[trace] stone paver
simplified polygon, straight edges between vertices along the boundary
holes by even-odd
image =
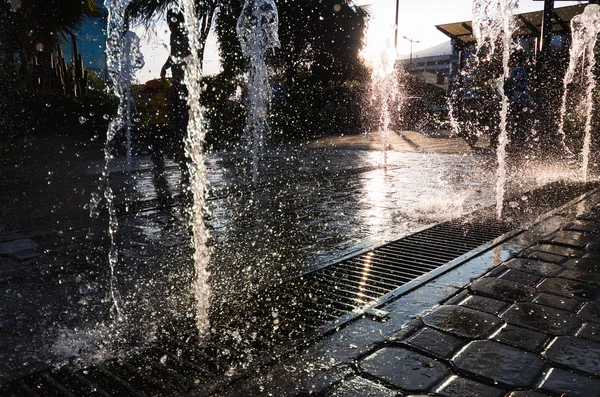
[[[515,391],[510,393],[511,394],[506,395],[506,397],[548,397],[548,395],[546,394],[542,394],[542,393],[530,390],[523,390],[519,391]]]
[[[582,327],[576,336],[596,342],[600,342],[600,323],[585,323]]]
[[[443,331],[449,332],[462,337],[469,338],[481,338],[498,326],[501,322],[497,317],[490,314],[459,306],[448,305],[439,307],[434,311],[421,319],[425,324]]]
[[[444,358],[450,358],[453,353],[466,344],[465,340],[429,327],[425,327],[408,339],[406,343],[410,345],[429,352],[437,356]]]
[[[585,321],[600,323],[600,303],[596,302],[587,302],[581,309],[578,313],[578,316]]]
[[[548,377],[544,381],[541,386],[542,391],[546,391],[558,396],[573,397],[600,397],[600,380],[590,377],[567,371],[560,369],[554,368]]]
[[[573,231],[565,230],[561,230],[547,237],[542,240],[544,242],[548,242],[556,244],[560,244],[578,248],[583,248],[597,239],[597,236],[592,235],[582,232]]]
[[[544,344],[549,340],[548,336],[542,333],[509,324],[508,324],[491,337],[491,339],[500,342],[529,351],[538,352],[542,350]]]
[[[469,287],[473,292],[503,300],[516,302],[523,301],[531,301],[535,295],[535,289],[526,285],[512,281],[489,277],[485,277],[477,280]]]
[[[576,270],[580,271],[589,272],[600,273],[600,261],[587,258],[583,257],[585,258],[569,259],[566,263],[565,261],[564,267],[568,269]]]
[[[552,276],[556,274],[562,270],[562,267],[558,265],[553,263],[530,259],[520,258],[516,258],[508,261],[505,265],[510,268],[530,273],[544,277]]]
[[[502,319],[512,324],[528,328],[552,335],[568,335],[574,333],[582,323],[575,315],[570,312],[532,303],[517,303],[510,308],[502,315]]]
[[[381,385],[369,380],[359,377],[355,377],[350,380],[345,382],[328,396],[331,397],[361,397],[365,396],[382,397],[392,397],[397,395],[397,393],[388,389]]]
[[[569,336],[565,337],[558,337],[542,355],[549,361],[554,364],[563,365],[575,370],[598,376],[600,375],[600,343],[593,342],[576,337]]]
[[[449,375],[449,369],[443,364],[431,358],[411,351],[403,348],[388,347],[379,350],[359,363],[360,368],[367,373],[392,385],[401,390],[409,392],[421,392],[429,390],[443,379]]]
[[[575,270],[566,269],[559,273],[557,277],[564,278],[587,283],[593,284],[600,285],[600,273],[594,273]]]
[[[533,299],[533,303],[539,303],[539,304],[553,307],[565,310],[573,311],[578,309],[583,303],[579,300],[562,296],[554,295],[546,293],[541,293]]]
[[[470,295],[461,302],[459,305],[493,314],[497,314],[505,310],[510,304],[504,301],[494,299],[481,296],[474,295]]]
[[[583,300],[596,298],[600,292],[600,288],[596,286],[576,281],[558,278],[548,278],[541,282],[537,289],[540,291],[547,292]]]
[[[504,280],[516,282],[526,285],[530,286],[534,286],[539,283],[542,277],[529,273],[514,269],[510,269],[499,278]]]
[[[505,395],[505,392],[501,389],[483,384],[479,382],[461,377],[455,377],[444,383],[444,385],[436,390],[436,395],[444,397],[464,397],[468,396],[479,397],[501,397]]]
[[[23,251],[31,251],[37,249],[37,245],[34,240],[28,239],[19,239],[17,240],[9,241],[0,243],[0,255],[13,255]]]
[[[534,383],[540,376],[545,366],[544,362],[536,355],[522,350],[506,346],[502,344],[492,341],[474,341],[469,344],[454,360],[455,365],[460,369],[481,377],[493,382],[499,382],[508,386],[515,387],[524,387]]]

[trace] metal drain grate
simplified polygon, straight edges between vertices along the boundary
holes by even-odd
[[[438,269],[442,266],[509,231],[512,227],[506,223],[488,220],[481,223],[475,222],[463,223],[456,221],[443,223],[401,239],[310,273],[299,279],[283,285],[284,290],[290,298],[287,304],[292,310],[283,310],[289,317],[289,321],[304,323],[306,328],[316,328],[321,327],[349,313],[359,313],[363,307],[377,301],[408,283]]]

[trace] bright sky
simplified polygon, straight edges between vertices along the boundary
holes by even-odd
[[[449,39],[436,29],[434,25],[471,20],[471,9],[473,0],[399,0],[399,7],[398,54],[408,54],[410,50],[410,43],[401,37],[405,36],[420,42],[413,44],[413,52],[425,49],[446,41]],[[164,23],[158,26],[156,35],[145,35],[147,39],[142,48],[145,58],[146,66],[137,75],[138,80],[142,82],[159,76],[161,68],[168,56],[168,29]],[[395,22],[396,0],[355,0],[356,5],[369,5],[376,24],[384,24],[392,28]],[[219,72],[220,67],[215,37],[213,36],[209,41],[205,56],[204,74],[213,74]],[[543,1],[525,0],[520,0],[518,12],[526,12],[543,9]],[[577,1],[555,1],[555,7],[560,7],[577,4]],[[137,34],[144,38],[144,32],[138,28]]]

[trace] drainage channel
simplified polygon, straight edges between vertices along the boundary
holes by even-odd
[[[516,227],[516,223],[497,221],[485,216],[472,216],[442,223],[403,238],[345,259],[257,293],[250,300],[220,307],[213,307],[211,318],[213,332],[201,338],[194,330],[193,320],[184,320],[164,332],[162,338],[144,351],[77,371],[66,367],[58,370],[41,372],[13,381],[0,390],[1,396],[134,396],[209,395],[236,379],[244,377],[248,366],[267,365],[286,355],[364,315],[385,317],[385,313],[375,308],[387,301],[416,288],[423,283],[459,265],[470,258],[501,243],[520,231],[509,232]],[[591,189],[588,184],[576,188],[567,186],[568,194],[559,194],[561,200],[553,203],[554,208]],[[549,193],[540,188],[538,195],[545,198]],[[542,214],[550,209],[539,208]]]

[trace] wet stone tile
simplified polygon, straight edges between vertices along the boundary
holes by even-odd
[[[564,229],[588,233],[593,233],[600,234],[600,223],[592,221],[584,220],[576,220],[570,224]]]
[[[455,294],[450,297],[445,301],[442,302],[445,304],[452,305],[457,304],[462,301],[467,297],[469,296],[469,291],[465,289]]]
[[[34,250],[38,247],[34,240],[28,239],[19,239],[17,240],[9,241],[0,243],[0,255],[13,255],[20,252],[25,251],[29,251]]]
[[[512,259],[505,264],[508,268],[519,270],[530,273],[545,277],[553,276],[563,269],[562,267],[556,264],[537,260],[521,258]]]
[[[569,298],[562,296],[554,295],[546,293],[541,293],[533,299],[533,302],[548,306],[570,311],[574,311],[578,309],[582,304],[580,300]]]
[[[502,397],[506,393],[501,389],[486,385],[466,378],[458,377],[453,377],[447,382],[445,382],[443,386],[436,390],[436,396],[451,397],[463,397],[467,396],[490,397]]]
[[[578,313],[578,317],[585,321],[590,322],[600,323],[600,303],[596,302],[587,302],[581,309]]]
[[[364,371],[375,377],[391,384],[398,389],[408,392],[426,392],[443,379],[449,375],[449,371],[444,364],[428,357],[403,348],[387,347],[379,350],[359,363],[360,368]]]
[[[591,243],[595,242],[599,237],[585,233],[576,231],[560,230],[547,237],[542,240],[542,242],[547,242],[553,244],[559,244],[577,248],[582,248]]]
[[[600,342],[600,323],[585,323],[582,327],[577,334],[578,337],[596,342]]]
[[[565,366],[578,371],[587,373],[591,375],[600,376],[600,343],[586,340],[572,336],[563,336],[557,338],[543,354],[548,361],[552,363]]]
[[[442,332],[429,327],[425,327],[407,340],[407,344],[416,347],[429,353],[444,358],[450,358],[454,352],[458,351],[466,342],[462,339],[447,333]]]
[[[503,300],[515,302],[522,301],[529,301],[534,297],[535,289],[529,286],[511,281],[496,278],[484,277],[477,280],[472,284],[469,287],[473,292],[484,295]]]
[[[449,305],[444,305],[422,318],[423,322],[431,327],[460,336],[473,339],[480,338],[486,335],[498,326],[501,322],[498,317],[490,314],[459,306]]]
[[[419,330],[424,326],[423,322],[419,319],[415,319],[403,325],[402,328],[392,335],[389,339],[390,342],[399,342],[404,340],[408,338]]]
[[[592,284],[596,284],[600,285],[600,273],[585,272],[576,270],[567,269],[559,273],[557,277],[559,277],[574,280],[588,283]]]
[[[546,278],[537,288],[539,291],[552,293],[578,299],[587,300],[592,300],[596,298],[600,292],[600,288],[596,286],[576,281],[558,278]]]
[[[512,387],[524,387],[531,386],[539,379],[545,364],[541,359],[534,354],[492,341],[474,341],[469,344],[454,361],[455,365],[462,370],[484,378],[492,382],[496,381],[505,385]]]
[[[500,278],[504,280],[516,282],[530,286],[536,285],[542,278],[542,277],[529,273],[514,269],[510,269],[505,273]]]
[[[554,368],[540,387],[541,391],[546,391],[556,396],[577,397],[600,397],[600,380],[560,369]]]
[[[597,237],[596,241],[592,242],[591,242],[585,247],[586,251],[590,252],[591,253],[600,253],[600,240],[599,242]]]
[[[481,296],[471,295],[461,302],[460,301],[460,306],[463,306],[493,314],[497,314],[505,310],[509,305],[507,302]]]
[[[520,391],[514,391],[509,394],[506,395],[506,397],[548,397],[548,395],[536,391],[528,390],[522,390]]]
[[[541,351],[544,345],[549,339],[547,335],[524,328],[508,324],[500,330],[490,338],[490,339],[529,351],[537,352]]]
[[[573,314],[567,311],[531,303],[517,303],[508,309],[501,317],[509,323],[552,335],[569,335],[574,333],[581,325],[581,321]]]
[[[379,384],[361,377],[356,377],[344,382],[329,395],[331,397],[361,397],[365,396],[382,397],[392,397],[397,395],[397,393],[386,388]]]
[[[591,260],[596,261],[600,261],[600,253],[596,253],[588,252],[582,258]]]
[[[583,257],[585,258],[571,259],[564,263],[564,268],[580,271],[587,272],[600,273],[600,260],[593,259]]]

